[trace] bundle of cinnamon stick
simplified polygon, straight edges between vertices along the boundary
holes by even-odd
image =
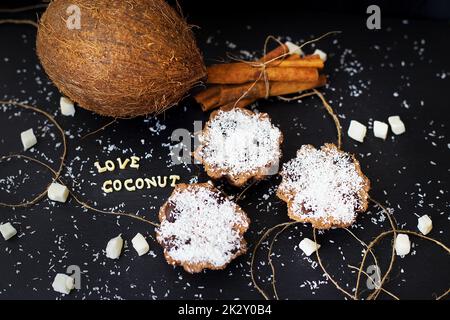
[[[301,56],[295,53],[289,54],[288,45],[282,44],[254,63],[242,62],[210,65],[207,69],[209,87],[193,97],[201,106],[204,112],[221,107],[245,107],[259,99],[274,96],[287,95],[322,86],[326,84],[326,76],[318,73],[324,66],[324,61],[317,55]]]

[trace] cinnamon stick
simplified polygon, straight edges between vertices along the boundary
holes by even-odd
[[[324,67],[324,61],[319,58],[315,59],[286,59],[275,65],[278,67],[310,67],[314,68],[323,69]]]
[[[262,63],[273,60],[283,55],[288,53],[288,48],[285,44],[281,44],[281,45],[269,52],[267,54],[257,61]],[[211,96],[217,94],[218,92],[216,87],[212,86],[212,87],[206,89],[196,95],[199,99],[200,100],[204,100],[211,95]],[[293,54],[286,57],[286,60],[297,60],[302,58],[300,56],[296,54]],[[303,58],[305,59],[309,59],[309,57],[318,57],[318,55],[314,55],[316,56],[307,56]]]
[[[279,59],[274,61],[269,64],[271,66],[284,66],[307,67],[315,67],[319,69],[323,69],[325,64],[323,60],[321,60],[319,55],[309,55],[302,57],[300,55],[296,54],[292,54],[282,59]]]
[[[279,57],[288,53],[289,51],[288,47],[284,44],[281,44],[281,45],[269,52],[264,56],[260,59],[259,58],[258,62],[265,63],[265,62],[273,60]]]
[[[223,105],[235,102],[245,95],[244,99],[240,100],[253,99],[252,102],[244,101],[241,105],[245,106],[258,99],[266,97],[267,91],[266,83],[260,80],[256,83],[248,83],[244,85],[219,85],[214,87],[214,94],[206,95],[199,95],[195,96],[196,101],[201,105],[203,111],[207,111]],[[326,77],[322,74],[317,81],[309,82],[296,82],[292,81],[272,82],[269,83],[269,96],[276,96],[290,94],[318,87],[322,86],[326,84]]]
[[[234,108],[244,108],[258,100],[258,97],[249,98],[247,97],[239,100],[240,97],[233,101],[227,103],[220,107],[222,109],[227,110]],[[276,59],[281,56],[287,54],[289,50],[285,44],[282,44],[262,57],[258,62],[265,62],[270,61]],[[220,85],[216,86],[213,86],[205,90],[203,94],[199,93],[197,96],[199,101],[207,101],[207,99],[203,99],[203,97],[214,97],[218,98],[220,94],[220,87],[224,85]],[[283,60],[284,61],[312,60],[310,61],[320,59],[320,55],[310,55],[302,57],[297,54],[292,54],[285,57]],[[327,82],[325,77],[320,78],[319,76],[320,82],[318,86],[322,86]],[[323,62],[316,65],[320,68],[321,65],[322,69],[324,64]],[[276,65],[277,61],[274,61],[272,63]],[[220,102],[215,105],[220,106]],[[201,104],[203,108],[205,104]],[[208,111],[208,109],[203,109],[205,111]]]
[[[261,83],[255,85],[256,87],[249,91],[253,83],[245,83],[237,85],[226,85],[222,84],[213,86],[199,93],[194,97],[201,106],[204,111],[207,111],[222,106],[222,108],[231,108],[236,107],[243,108],[259,99],[266,96],[266,83],[263,89]],[[278,58],[288,53],[289,49],[285,44],[281,44],[257,61],[263,63],[274,60],[270,65],[277,66],[282,62],[281,67],[289,67],[301,65],[309,67],[314,66],[319,69],[324,65],[323,61],[317,61],[321,58],[317,55],[311,55],[303,57],[297,54],[288,55],[282,59],[276,60]],[[293,93],[324,85],[327,82],[325,76],[320,76],[316,82],[294,82],[286,85],[283,80],[280,84],[270,83],[270,90],[269,95],[275,95],[278,91],[278,95]],[[245,94],[245,98],[239,99]]]
[[[195,95],[194,98],[198,103],[202,105],[202,109],[203,108],[203,104],[206,103],[209,105],[215,100],[217,100],[217,98],[220,94],[220,87],[218,86],[212,86]]]
[[[268,67],[263,70],[262,68],[254,67],[245,63],[232,63],[228,64],[219,64],[210,66],[207,70],[208,78],[208,83],[217,84],[241,84],[261,79],[262,72],[266,72],[266,76],[269,81],[280,81],[287,82],[291,81],[302,82],[313,82],[318,80],[319,76],[317,68],[309,67],[304,67],[300,68],[296,67]]]
[[[267,54],[260,59],[259,58],[258,62],[265,63],[265,62],[273,60],[283,55],[288,53],[289,49],[288,48],[285,44],[281,44],[281,45],[267,53]],[[195,96],[196,101],[205,101],[209,99],[215,95],[218,95],[219,91],[217,87],[216,86],[212,86],[212,87],[206,89],[202,91]],[[286,58],[287,59],[296,59],[301,57],[297,55],[291,55]]]

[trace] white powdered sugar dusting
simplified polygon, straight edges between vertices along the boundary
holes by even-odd
[[[209,263],[218,267],[225,265],[231,260],[236,252],[240,250],[242,236],[239,232],[237,226],[248,228],[248,222],[235,203],[223,197],[217,192],[203,186],[191,186],[188,188],[175,192],[169,200],[173,217],[172,222],[164,219],[158,233],[158,238],[163,241],[170,238],[167,248],[169,254],[174,260],[191,263]]]
[[[350,155],[339,151],[333,146],[328,145],[318,150],[311,146],[303,146],[297,153],[297,157],[285,164],[282,173],[283,179],[278,191],[290,194],[291,208],[294,214],[302,218],[307,218],[327,222],[349,224],[355,219],[357,209],[361,207],[362,201],[358,195],[364,185],[364,179],[359,175],[356,167]]]
[[[231,174],[254,173],[260,169],[271,165],[278,161],[281,154],[280,147],[280,142],[282,135],[280,130],[272,124],[268,117],[256,114],[236,108],[229,111],[220,111],[208,124],[206,133],[202,134],[200,137],[203,147],[200,154],[204,161],[215,168],[228,171]]]

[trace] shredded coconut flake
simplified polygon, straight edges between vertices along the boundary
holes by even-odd
[[[191,263],[209,263],[218,267],[225,265],[232,259],[234,254],[240,250],[242,235],[240,235],[236,227],[238,224],[248,229],[248,222],[244,216],[238,212],[238,206],[218,193],[205,187],[197,186],[191,186],[173,194],[169,200],[172,207],[173,221],[165,220],[161,223],[158,237],[165,240],[170,239],[167,248],[169,254],[174,260]]]
[[[268,117],[256,114],[248,113],[238,108],[227,111],[219,111],[217,115],[209,122],[206,132],[199,137],[203,147],[200,154],[204,161],[215,168],[225,170],[231,174],[255,173],[259,169],[269,166],[277,162],[281,154],[280,147],[280,142],[281,134],[280,130],[271,123]]]
[[[334,147],[325,146],[318,150],[310,146],[303,146],[297,153],[297,157],[285,164],[282,171],[283,180],[278,191],[289,194],[291,211],[300,218],[322,221],[329,223],[348,224],[356,218],[356,210],[361,207],[362,201],[358,195],[364,185],[364,180],[359,174],[350,155],[339,151]]]

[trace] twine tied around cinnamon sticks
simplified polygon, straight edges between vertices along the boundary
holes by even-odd
[[[326,76],[318,72],[325,67],[325,62],[317,55],[301,55],[301,49],[306,45],[319,40],[329,35],[339,33],[339,31],[332,31],[304,43],[298,47],[298,53],[291,52],[288,46],[272,36],[266,38],[263,57],[256,61],[247,61],[232,57],[236,62],[210,65],[207,69],[208,79],[207,83],[212,85],[203,91],[195,95],[194,99],[201,105],[203,111],[207,111],[221,107],[225,109],[236,107],[243,108],[259,99],[266,99],[272,96],[281,96],[300,92],[324,86],[327,80]],[[268,45],[271,40],[276,41],[278,45],[275,49],[267,52]]]

